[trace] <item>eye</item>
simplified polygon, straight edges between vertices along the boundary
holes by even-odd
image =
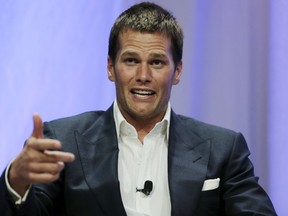
[[[153,60],[151,63],[152,66],[158,68],[160,68],[164,66],[165,64],[166,63],[162,60]]]
[[[134,65],[138,63],[137,59],[133,58],[127,58],[123,61],[127,64],[130,65]]]

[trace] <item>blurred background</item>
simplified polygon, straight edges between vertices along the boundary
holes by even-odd
[[[269,194],[279,215],[283,216],[288,215],[287,201],[288,187],[287,161],[288,149],[288,95],[288,0],[183,0],[179,1],[167,0],[154,0],[173,13],[183,27],[184,33],[184,70],[180,84],[174,87],[171,100],[174,111],[203,121],[232,129],[243,133],[249,145],[256,175],[260,177],[259,182]],[[133,0],[100,1],[96,0],[0,0],[0,171],[2,172],[9,161],[21,151],[24,141],[32,132],[32,113],[39,112],[44,121],[72,115],[91,110],[106,109],[111,105],[115,97],[114,84],[108,80],[106,71],[108,38],[110,29],[117,16],[131,5],[141,1]]]

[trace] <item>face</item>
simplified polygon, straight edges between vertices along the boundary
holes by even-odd
[[[119,34],[119,41],[120,47],[117,53],[115,63],[108,57],[108,76],[111,81],[115,82],[116,90],[116,96],[120,111],[128,122],[135,126],[138,122],[145,123],[149,123],[154,124],[162,120],[166,111],[170,96],[172,85],[178,84],[182,69],[182,62],[175,67],[173,60],[171,44],[171,39],[159,33],[143,33],[129,30]]]

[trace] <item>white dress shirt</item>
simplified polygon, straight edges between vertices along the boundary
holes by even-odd
[[[123,203],[128,216],[167,216],[171,214],[171,207],[168,183],[168,169],[167,165],[168,159],[168,146],[169,128],[171,108],[170,103],[162,121],[156,124],[155,126],[145,137],[142,144],[138,138],[138,135],[136,129],[126,121],[120,111],[116,101],[114,103],[114,116],[118,138],[119,153],[118,164],[118,173],[120,184],[120,190]],[[142,189],[146,180],[149,180],[153,182],[153,188],[151,192],[148,196],[141,192],[136,192],[136,188]]]

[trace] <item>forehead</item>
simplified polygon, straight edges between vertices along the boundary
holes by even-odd
[[[119,35],[119,51],[121,52],[128,49],[133,49],[145,51],[157,50],[160,52],[167,52],[171,53],[172,49],[171,44],[171,38],[162,33],[158,32],[154,32],[152,33],[148,32],[144,32],[129,30],[128,30],[121,32]]]

